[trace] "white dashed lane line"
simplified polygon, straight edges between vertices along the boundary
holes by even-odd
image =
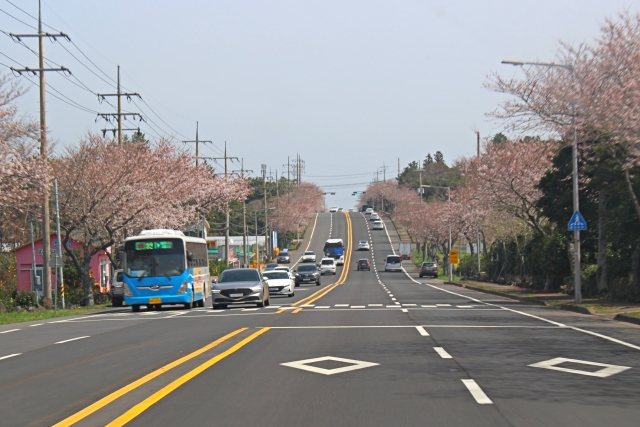
[[[66,340],[60,341],[53,344],[60,344],[65,343],[82,339],[88,338],[91,336],[81,336],[83,337],[78,337]]]
[[[21,355],[23,353],[16,353],[18,354],[13,354],[5,356],[0,357],[0,360],[8,359],[14,357]]]
[[[425,327],[420,326],[416,326],[417,331],[419,332],[421,336],[429,336],[429,333],[423,328]]]
[[[489,398],[473,379],[462,379],[463,384],[465,385],[477,403],[482,404],[494,404]]]
[[[12,332],[18,331],[21,329],[11,329],[13,330],[9,330],[0,332],[0,334],[4,334]]]
[[[434,350],[444,359],[450,359],[453,357],[441,347],[434,347]]]

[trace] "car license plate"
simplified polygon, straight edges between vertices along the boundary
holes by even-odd
[[[306,279],[303,279],[303,281],[309,281],[312,279],[308,278],[304,278]]]
[[[237,293],[235,294],[230,294],[228,295],[232,298],[242,297],[244,295],[241,293]]]
[[[160,304],[162,303],[162,299],[160,298],[149,298],[149,304]]]

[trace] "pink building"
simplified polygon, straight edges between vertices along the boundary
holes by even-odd
[[[16,248],[17,284],[17,291],[28,290],[36,291],[32,278],[33,259],[31,243]],[[107,292],[109,289],[109,261],[106,251],[101,251],[93,257],[90,266],[91,267],[90,274],[94,279],[96,284],[100,285],[101,292]],[[36,272],[38,276],[42,277],[43,252],[42,239],[34,241],[35,250]],[[81,252],[83,246],[82,242],[70,239],[68,246]],[[54,232],[50,238],[51,248],[51,252],[57,251],[57,236]],[[52,268],[52,274],[51,283],[55,284],[55,272]],[[65,256],[63,249],[63,257]],[[42,291],[41,287],[38,291]]]

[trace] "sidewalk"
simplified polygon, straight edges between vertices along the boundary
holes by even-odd
[[[597,315],[604,318],[640,324],[640,304],[636,303],[623,302],[597,298],[585,298],[581,304],[574,304],[573,296],[561,293],[550,293],[512,286],[502,285],[486,282],[477,282],[468,280],[457,282],[445,282],[445,283],[476,290],[485,293],[501,296],[528,303],[542,305],[585,314]],[[398,236],[403,240],[410,240],[409,235],[403,227],[390,220],[392,222]]]

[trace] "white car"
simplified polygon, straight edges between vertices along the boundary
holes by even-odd
[[[401,260],[401,258],[397,255],[388,255],[385,260],[385,272],[390,271],[402,271]]]
[[[290,277],[294,277],[293,273],[289,267],[284,266],[280,266],[271,271],[284,271],[288,273]]]
[[[368,241],[366,240],[360,240],[358,243],[357,251],[358,250],[370,250],[370,246]]]
[[[301,261],[301,262],[305,263],[306,262],[311,262],[315,263],[316,261],[316,256],[314,252],[312,251],[305,251],[302,256]]]
[[[329,212],[338,212],[338,207],[331,207],[329,210]]]
[[[369,215],[373,213],[374,213],[374,212],[373,208],[367,208],[365,212],[365,214]]]
[[[351,207],[350,212],[356,212],[357,214],[358,210],[357,208],[352,208]]]
[[[381,219],[379,218],[381,217],[377,214],[378,213],[372,212],[370,216],[370,220],[373,221]]]
[[[266,278],[269,289],[269,295],[285,295],[292,298],[294,295],[295,280],[287,271],[276,269],[268,272],[263,272],[263,278]]]
[[[379,220],[378,220],[376,221],[375,221],[372,228],[374,229],[372,230],[383,230],[384,228],[383,222]]]
[[[336,265],[335,259],[331,258],[322,258],[320,268],[321,274],[331,274],[335,275],[336,273],[337,263]]]

